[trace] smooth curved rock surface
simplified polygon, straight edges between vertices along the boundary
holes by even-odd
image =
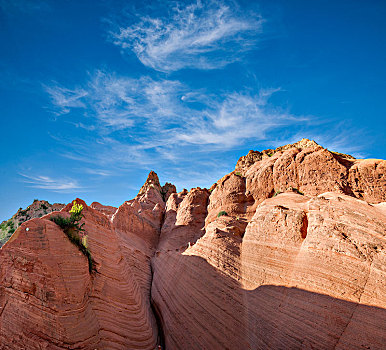
[[[382,349],[386,341],[386,269],[385,238],[386,218],[383,212],[365,202],[343,194],[327,193],[314,197],[308,197],[293,193],[283,193],[260,204],[241,238],[232,217],[220,217],[206,226],[206,233],[193,245],[182,251],[162,251],[153,259],[154,273],[152,296],[162,316],[166,349],[190,348],[195,349],[289,349],[307,348],[328,349],[359,349],[363,348]]]
[[[0,349],[157,349],[159,344],[165,349],[383,349],[386,342],[386,162],[381,160],[357,160],[347,155],[330,152],[312,141],[304,139],[297,143],[261,152],[253,151],[239,160],[235,171],[223,177],[210,190],[198,188],[177,193],[171,184],[160,185],[157,175],[152,171],[137,197],[116,208],[94,202],[89,208],[84,202],[85,225],[89,247],[98,271],[89,274],[87,259],[56,224],[48,219],[50,215],[24,222],[0,251]],[[69,216],[71,202],[58,215]]]
[[[45,218],[32,220],[23,224],[15,233],[0,252],[1,269],[0,310],[0,348],[25,349],[38,349],[42,348],[57,349],[154,349],[157,342],[157,327],[150,306],[149,292],[151,281],[150,256],[135,248],[139,243],[128,237],[122,238],[123,232],[116,232],[113,224],[105,215],[89,207],[82,200],[76,200],[84,206],[84,221],[90,250],[98,271],[89,275],[87,259],[68,239],[62,230],[54,223]],[[64,215],[71,207],[70,203],[60,214]]]

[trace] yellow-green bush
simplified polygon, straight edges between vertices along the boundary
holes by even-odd
[[[82,253],[87,257],[89,265],[89,272],[91,273],[95,268],[95,263],[88,248],[87,237],[86,235],[80,236],[80,232],[84,231],[83,227],[84,223],[80,224],[80,222],[83,217],[83,205],[77,204],[75,200],[69,214],[71,214],[69,218],[64,217],[59,215],[50,217],[50,220],[54,222],[63,229],[64,232],[72,243],[77,246]]]

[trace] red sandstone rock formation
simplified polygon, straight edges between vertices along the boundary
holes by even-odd
[[[130,237],[130,232],[122,239],[122,234],[105,215],[87,206],[80,199],[76,200],[85,206],[84,213],[85,231],[88,236],[89,247],[96,264],[97,271],[90,275],[86,258],[68,239],[60,227],[45,217],[25,222],[5,245],[0,253],[1,265],[0,303],[1,307],[0,338],[0,348],[9,349],[38,349],[42,348],[55,349],[73,348],[84,349],[153,349],[157,342],[157,329],[150,305],[149,291],[151,279],[151,271],[149,263],[150,253],[142,248],[140,237]],[[70,204],[61,212],[62,216],[71,209]]]
[[[92,208],[102,213],[108,217],[110,220],[117,210],[117,208],[116,207],[103,205],[98,202],[94,202],[89,206]]]
[[[41,200],[35,199],[32,204],[25,209],[20,208],[10,219],[2,222],[0,226],[0,247],[6,242],[17,228],[24,222],[31,219],[41,217],[49,213],[56,211],[60,211],[65,205],[60,203],[51,204],[45,200]]]
[[[87,260],[56,224],[48,220],[49,215],[25,222],[0,251],[0,349],[155,349],[158,344],[169,349],[383,349],[386,342],[386,160],[357,160],[347,155],[332,153],[313,142],[305,139],[295,144],[261,152],[251,152],[237,163],[236,170],[220,179],[210,190],[197,188],[176,193],[173,185],[160,186],[157,175],[152,171],[136,198],[116,208],[94,203],[88,208],[84,202],[85,226],[91,253],[96,265],[96,272],[89,274]],[[70,204],[59,215],[68,215]]]

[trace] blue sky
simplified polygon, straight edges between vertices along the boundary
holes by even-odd
[[[191,1],[88,1],[0,0],[0,112],[1,120],[0,221],[9,217],[20,207],[28,206],[35,198],[67,203],[76,197],[117,206],[135,196],[150,170],[156,170],[161,180],[175,183],[178,189],[200,186],[207,187],[234,168],[237,159],[251,149],[260,150],[296,141],[304,137],[313,139],[329,149],[368,158],[385,158],[386,36],[386,1],[380,1]]]

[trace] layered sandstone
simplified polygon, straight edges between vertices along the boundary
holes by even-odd
[[[92,208],[100,212],[105,215],[110,219],[111,219],[113,215],[114,215],[118,208],[112,206],[102,205],[102,204],[98,202],[94,202],[89,206]]]
[[[159,345],[168,349],[383,349],[386,342],[386,162],[381,160],[358,160],[343,154],[332,153],[312,141],[304,139],[295,144],[261,152],[253,151],[239,160],[235,171],[223,177],[210,190],[197,188],[176,193],[172,184],[160,185],[157,175],[152,171],[136,198],[123,204],[119,208],[104,206],[96,202],[85,208],[85,227],[92,256],[96,263],[96,272],[89,274],[87,260],[68,239],[60,228],[45,216],[25,222],[0,251],[0,349],[59,349],[154,349]],[[59,215],[68,215],[70,204]]]
[[[235,173],[242,175],[247,179],[247,187],[251,187],[249,192],[254,196],[255,200],[259,201],[272,195],[276,192],[282,192],[290,188],[294,188],[306,194],[314,196],[321,193],[329,191],[347,194],[372,203],[378,203],[386,201],[386,161],[375,159],[358,160],[348,155],[329,151],[316,143],[307,139],[303,139],[297,143],[280,147],[275,150],[268,150],[261,152],[250,151],[248,155],[240,158],[237,163]],[[258,152],[258,156],[253,155]]]
[[[94,210],[81,200],[75,200],[84,206],[84,227],[89,247],[96,266],[96,271],[90,274],[86,257],[68,239],[62,229],[49,219],[49,215],[23,223],[0,252],[0,349],[69,349],[154,349],[158,341],[158,331],[155,319],[150,306],[150,290],[152,277],[150,261],[159,232],[164,203],[160,193],[155,189],[151,188],[143,194],[117,208],[112,216],[113,207],[105,207],[93,202]],[[70,203],[59,213],[63,216],[67,216],[72,204]]]
[[[166,348],[219,349],[290,349],[306,348],[329,349],[358,349],[363,348],[382,349],[386,341],[386,267],[385,240],[386,217],[384,212],[369,204],[346,195],[329,192],[315,197],[309,197],[294,193],[280,194],[261,203],[246,227],[244,236],[240,238],[240,226],[234,218],[224,216],[216,219],[207,225],[205,234],[194,244],[184,249],[169,249],[158,253],[152,262],[155,267],[152,295],[162,317]]]
[[[10,219],[2,222],[0,226],[0,247],[6,242],[20,225],[24,222],[31,219],[41,217],[49,213],[56,211],[60,211],[66,204],[57,203],[51,204],[45,200],[41,200],[35,199],[32,204],[25,209],[20,208]]]
[[[386,301],[384,292],[386,285],[386,218],[383,204],[374,204],[386,201],[385,160],[357,160],[349,156],[330,152],[312,141],[303,140],[296,144],[261,152],[251,152],[239,161],[235,171],[225,176],[212,186],[207,205],[193,200],[193,192],[177,194],[166,204],[166,216],[157,253],[153,259],[154,273],[152,288],[152,297],[162,320],[166,349],[286,349],[290,348],[351,349],[361,348],[382,349],[386,341]],[[204,215],[196,215],[185,230],[177,218],[185,216],[186,208],[193,208]],[[197,235],[189,234],[192,239],[185,239],[193,226]]]

